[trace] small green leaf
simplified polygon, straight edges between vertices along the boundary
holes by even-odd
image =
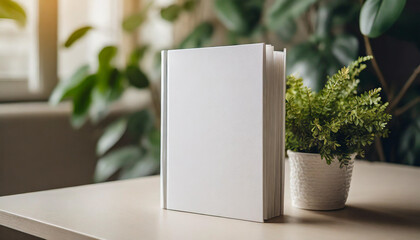
[[[213,32],[213,25],[208,22],[204,22],[199,25],[183,40],[179,46],[179,48],[192,48],[201,47],[207,42],[211,39]]]
[[[65,42],[64,45],[65,48],[68,48],[73,45],[73,44],[84,36],[86,35],[86,33],[92,29],[94,28],[90,26],[85,26],[76,30],[72,33],[71,34]]]
[[[98,75],[98,88],[101,93],[103,93],[109,88],[110,76],[112,72],[111,62],[114,57],[116,56],[117,52],[118,49],[114,46],[108,46],[103,48],[100,52],[98,56],[99,64],[97,75]]]
[[[187,11],[191,11],[194,10],[197,5],[198,1],[199,0],[187,0],[183,3],[182,8]]]
[[[98,141],[97,145],[96,150],[97,155],[102,155],[106,152],[117,143],[120,138],[122,137],[126,130],[128,121],[127,118],[122,118],[114,122],[107,127],[102,135]]]
[[[87,65],[82,65],[69,79],[62,81],[59,82],[59,83],[53,91],[49,99],[49,103],[52,105],[56,105],[61,101],[66,98],[71,96],[74,92],[73,90],[83,81],[88,74],[89,72],[89,66]]]
[[[401,14],[405,6],[406,0],[367,0],[363,5],[360,14],[360,20],[359,18],[360,26],[360,31],[365,35],[369,37],[373,38],[377,37],[381,35],[391,27],[397,20]]]
[[[1,0],[0,3],[0,19],[11,19],[15,21],[20,27],[24,27],[26,25],[27,17],[25,11],[21,6],[21,5],[14,1],[10,0]]]
[[[147,45],[143,45],[145,46],[138,47],[133,50],[130,55],[128,61],[128,65],[132,65],[137,66],[139,63],[143,58],[146,52],[149,48],[149,46]]]
[[[148,78],[142,70],[137,66],[127,66],[126,70],[126,74],[127,78],[129,81],[130,85],[131,85],[137,88],[145,88],[149,86],[149,82]]]
[[[109,153],[100,159],[99,159],[95,170],[94,179],[95,182],[102,182],[106,180],[114,174],[120,169],[127,166],[131,166],[137,162],[138,162],[142,155],[139,146],[127,146],[113,151]]]
[[[167,7],[161,9],[160,13],[162,18],[168,21],[172,22],[176,20],[180,14],[182,9],[178,4],[172,4]]]
[[[88,111],[91,104],[92,96],[92,91],[95,85],[96,75],[89,75],[83,79],[78,86],[74,89],[73,104],[73,111],[71,121],[74,128],[79,128],[83,125],[86,120]]]
[[[150,1],[140,12],[127,17],[127,18],[124,19],[122,25],[123,29],[128,32],[132,32],[142,25],[142,23],[146,20],[148,11],[153,2],[154,1]]]

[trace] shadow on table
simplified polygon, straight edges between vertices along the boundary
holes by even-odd
[[[409,211],[404,209],[390,208],[377,207],[365,206],[358,206],[350,205],[340,210],[332,211],[313,211],[314,213],[347,221],[361,223],[369,223],[377,225],[387,226],[388,225],[420,229],[420,211]]]
[[[337,223],[337,220],[348,221],[346,222],[362,223],[386,226],[398,226],[413,229],[420,229],[420,212],[410,211],[403,209],[396,209],[380,207],[364,206],[359,206],[349,205],[342,209],[331,211],[318,211],[297,209],[293,209],[293,211],[308,211],[306,216],[299,216],[300,214],[293,216],[285,215],[268,220],[267,223],[275,223],[286,224],[290,223],[307,224],[328,224]],[[322,215],[322,218],[317,217],[317,215]]]

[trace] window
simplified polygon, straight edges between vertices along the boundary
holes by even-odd
[[[89,64],[95,68],[98,51],[105,45],[117,45],[121,47],[117,62],[123,61],[123,53],[132,46],[127,38],[133,37],[122,34],[121,23],[125,12],[129,13],[135,11],[139,0],[15,0],[24,8],[27,15],[27,25],[22,29],[14,22],[10,20],[0,19],[0,101],[37,100],[46,100],[59,79],[69,77],[81,64]],[[64,49],[61,45],[73,30],[86,25],[91,25],[96,29],[69,49]]]
[[[45,98],[56,82],[56,23],[57,16],[56,14],[57,0],[17,0],[25,10],[27,15],[27,24],[25,28],[18,27],[14,22],[7,20],[0,21],[0,33],[1,37],[0,50],[0,101],[8,100],[9,101],[27,99],[34,99]]]

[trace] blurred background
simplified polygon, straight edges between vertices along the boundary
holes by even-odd
[[[0,0],[0,196],[119,179],[159,174],[160,68],[160,50],[261,42],[272,43],[278,51],[287,48],[287,73],[302,76],[305,84],[317,92],[323,85],[327,76],[360,56],[373,55],[374,59],[361,76],[360,91],[381,86],[383,100],[391,102],[388,111],[394,116],[390,125],[391,133],[389,138],[376,141],[367,151],[366,160],[420,166],[420,160],[420,28],[420,2],[415,0],[299,0],[115,0]]]

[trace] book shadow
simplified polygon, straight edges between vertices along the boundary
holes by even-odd
[[[294,216],[284,215],[282,216],[276,217],[265,221],[265,223],[284,224],[327,224],[333,222],[333,221],[326,219],[321,219],[314,217],[306,217]]]

